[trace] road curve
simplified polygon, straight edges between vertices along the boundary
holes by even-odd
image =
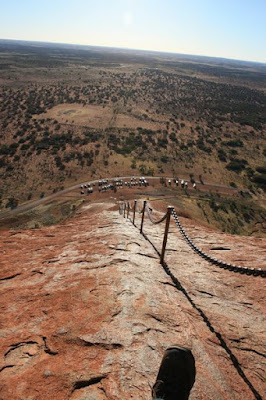
[[[32,209],[46,202],[76,189],[79,189],[81,185],[90,183],[91,184],[96,183],[100,180],[109,179],[107,180],[122,179],[131,179],[132,175],[128,176],[118,177],[113,177],[99,178],[94,180],[82,182],[64,189],[53,194],[49,195],[37,200],[27,202],[19,206],[14,209],[6,211],[0,213],[0,219],[10,217],[15,215]],[[229,189],[233,191],[237,191],[238,189],[229,186],[216,184],[211,184],[205,183],[206,186],[214,187],[218,189],[223,188]],[[150,176],[146,179],[153,180],[164,178],[165,180],[172,179],[174,177]],[[201,182],[196,181],[197,184],[200,184]],[[179,178],[180,181],[183,178]]]

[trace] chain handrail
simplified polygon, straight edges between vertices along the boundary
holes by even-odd
[[[124,205],[125,207],[124,203],[120,203],[119,208],[119,214],[122,215],[123,213]]]
[[[147,214],[152,224],[157,225],[155,224],[159,224],[165,220],[167,216],[167,211],[166,213],[160,220],[156,221],[154,219],[151,213],[151,208],[149,204],[147,202],[146,207]]]
[[[229,270],[234,272],[253,276],[257,276],[266,277],[266,270],[261,268],[253,268],[243,267],[228,263],[217,259],[207,254],[197,247],[191,239],[186,233],[184,229],[179,220],[176,210],[172,207],[168,207],[167,213],[159,220],[156,222],[151,214],[151,208],[148,202],[144,201],[143,205],[142,210],[139,210],[138,201],[135,199],[134,206],[135,211],[142,215],[142,222],[140,231],[142,234],[143,223],[145,210],[147,213],[148,217],[152,224],[156,225],[162,222],[167,219],[164,241],[161,257],[161,264],[163,261],[169,226],[170,216],[172,215],[179,230],[183,237],[194,252],[212,264],[221,268]],[[130,209],[130,202],[125,202],[120,204],[119,211],[120,215],[124,213],[125,218],[125,210],[127,205]],[[133,223],[134,225],[135,214],[134,212]]]
[[[195,252],[203,258],[210,262],[211,263],[221,268],[229,270],[238,273],[256,276],[266,277],[266,270],[262,270],[261,268],[253,268],[243,267],[228,263],[217,259],[207,254],[197,247],[191,239],[186,233],[180,222],[177,214],[175,209],[174,208],[172,213],[176,224],[180,232],[181,233],[188,244],[192,249]]]
[[[128,205],[130,210],[132,210],[134,206],[130,204],[130,202],[128,200]]]
[[[140,214],[142,214],[145,208],[145,203],[143,203],[143,206],[141,210],[140,210],[138,206],[138,201],[137,203],[137,212]]]
[[[136,205],[136,212],[140,214],[141,212],[139,208],[139,203],[137,200]]]

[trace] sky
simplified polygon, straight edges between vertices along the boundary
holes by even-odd
[[[0,39],[10,39],[65,43],[128,48],[220,57],[251,61],[266,62],[266,0],[40,0],[0,0]]]

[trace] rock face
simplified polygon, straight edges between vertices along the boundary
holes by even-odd
[[[1,320],[0,399],[29,400],[46,399],[96,400],[149,399],[163,352],[169,345],[179,344],[191,347],[196,360],[197,378],[189,399],[194,400],[246,399],[262,399],[265,393],[265,350],[265,304],[263,294],[265,286],[263,278],[237,274],[215,267],[192,252],[172,221],[167,245],[166,262],[177,281],[173,281],[160,264],[156,249],[161,250],[164,223],[155,226],[145,219],[144,229],[147,239],[139,233],[140,217],[135,225],[118,213],[118,207],[111,203],[86,205],[75,218],[56,226],[35,230],[1,232]],[[190,220],[180,219],[189,234],[199,246],[219,258],[245,266],[265,267],[266,240],[225,235],[194,225]]]

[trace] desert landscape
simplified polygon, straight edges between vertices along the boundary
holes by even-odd
[[[0,40],[0,265],[1,303],[0,338],[0,399],[29,400],[94,400],[149,399],[164,350],[170,345],[179,344],[190,348],[195,356],[197,375],[190,399],[226,400],[263,399],[265,395],[265,349],[266,183],[266,65],[259,63],[146,51],[7,40]],[[181,229],[172,214],[164,262],[160,262],[165,223],[153,224],[148,212],[157,222],[165,213],[168,206],[174,207],[181,224]],[[146,213],[133,212],[134,200],[138,201],[140,212],[145,199],[149,207]],[[204,252],[221,261],[216,263],[203,256]]]
[[[223,185],[238,189],[242,201],[255,211],[256,217],[241,215],[237,233],[242,233],[241,223],[244,231],[252,232],[259,213],[265,219],[264,190],[265,186],[265,66],[261,64],[176,55],[149,52],[102,49],[91,47],[39,44],[1,40],[0,44],[1,124],[0,171],[2,180],[0,206],[2,211],[15,207],[24,202],[46,196],[89,179],[120,176],[122,170],[124,175],[133,175],[181,177],[188,180]],[[225,202],[223,206],[230,220],[230,208],[226,203],[227,199],[215,197],[214,201]],[[207,220],[213,221],[212,215],[208,215]],[[252,222],[250,227],[246,227],[248,220]]]

